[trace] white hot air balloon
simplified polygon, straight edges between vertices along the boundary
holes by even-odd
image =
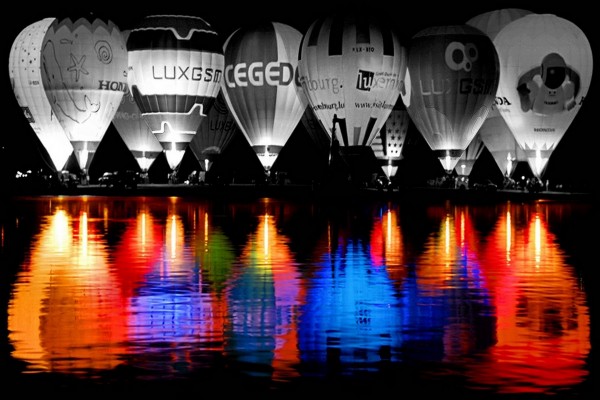
[[[14,41],[9,56],[9,74],[13,90],[18,103],[32,128],[53,162],[56,171],[61,171],[65,167],[69,157],[73,152],[73,147],[66,135],[62,126],[53,112],[42,83],[41,50],[44,38],[49,27],[56,20],[53,18],[45,18],[28,26],[21,31]]]
[[[509,177],[514,169],[516,162],[523,161],[527,161],[524,152],[516,141],[515,137],[503,118],[499,113],[495,104],[493,104],[487,117],[478,132],[483,142],[495,161],[499,169],[505,176]],[[476,27],[488,35],[492,41],[505,25],[531,13],[531,11],[517,8],[506,8],[489,11],[478,15],[468,20],[466,24]],[[495,102],[501,103],[504,99],[496,97]]]
[[[583,31],[573,23],[561,17],[551,14],[529,14],[506,25],[493,39],[499,55],[501,72],[497,95],[502,101],[497,103],[498,110],[512,131],[518,143],[525,152],[532,171],[538,179],[542,177],[551,155],[556,148],[581,107],[591,84],[593,61],[591,46]]]
[[[48,27],[41,50],[42,82],[53,111],[60,122],[73,147],[81,170],[85,173],[89,168],[98,145],[103,137],[112,120],[127,89],[127,54],[125,42],[118,27],[110,21],[106,22],[96,19],[92,21],[82,18],[73,21],[68,18],[61,20],[56,20]]]

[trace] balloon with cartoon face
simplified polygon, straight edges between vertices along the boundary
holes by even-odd
[[[427,28],[412,37],[409,49],[406,93],[402,95],[402,99],[407,108],[412,120],[440,161],[446,172],[450,173],[485,120],[493,104],[499,79],[499,63],[497,54],[491,39],[484,33],[478,29],[468,25],[452,25]]]
[[[581,107],[590,85],[593,67],[592,53],[589,41],[580,28],[570,21],[552,14],[531,14],[507,24],[497,35],[494,40],[500,59],[501,77],[497,96],[503,100],[498,106],[499,111],[526,155],[530,167],[537,178],[541,178],[551,156]]]

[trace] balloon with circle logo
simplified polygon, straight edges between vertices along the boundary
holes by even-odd
[[[60,20],[54,20],[46,32],[41,49],[42,82],[54,114],[61,124],[74,149],[79,166],[83,172],[89,169],[97,148],[112,120],[127,89],[127,52],[125,42],[117,25],[110,21],[106,22],[100,19],[89,20],[85,18],[80,18],[74,21],[68,18]]]
[[[306,107],[299,96],[295,81],[295,74],[298,62],[298,51],[302,36],[298,30],[288,25],[277,22],[268,22],[249,25],[238,29],[229,36],[224,44],[225,66],[225,75],[222,88],[225,99],[240,129],[255,152],[268,175],[279,154],[300,121]]]
[[[13,90],[18,103],[31,127],[49,155],[55,171],[61,171],[65,166],[70,156],[73,152],[73,148],[61,125],[53,111],[44,89],[42,82],[41,48],[46,32],[56,18],[46,18],[31,24],[24,28],[14,40],[9,57],[9,74]]]
[[[499,63],[497,53],[491,40],[487,35],[478,29],[468,25],[447,25],[427,28],[413,36],[409,48],[409,62],[406,81],[406,92],[402,94],[402,98],[414,123],[440,161],[446,172],[450,173],[485,120],[493,104],[499,80]]]
[[[512,131],[518,143],[525,152],[531,170],[537,178],[541,178],[551,156],[580,109],[590,87],[593,68],[593,59],[590,43],[582,30],[570,21],[552,14],[530,14],[509,23],[494,37],[494,43],[498,51],[501,69],[500,80],[497,96],[504,100],[496,106],[500,113]]]
[[[332,15],[315,20],[303,36],[298,63],[299,81],[309,101],[310,106],[333,141],[339,143],[342,153],[350,154],[365,149],[372,153],[370,145],[390,114],[399,97],[404,84],[407,62],[407,53],[394,30],[371,15]]]
[[[505,176],[511,176],[515,162],[523,161],[527,161],[522,150],[514,137],[512,132],[498,111],[495,103],[500,103],[505,100],[496,96],[496,100],[478,132],[485,146],[489,151],[493,157],[498,167]],[[489,11],[470,18],[466,23],[479,29],[488,35],[492,41],[504,26],[515,20],[532,13],[531,11],[518,8],[506,8]]]
[[[129,60],[129,85],[143,118],[163,147],[169,166],[173,171],[177,169],[189,144],[203,119],[207,116],[219,91],[223,72],[223,53],[217,32],[203,19],[195,16],[173,15],[154,15],[145,17],[130,33],[127,42]]]

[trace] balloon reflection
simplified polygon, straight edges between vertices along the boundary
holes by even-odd
[[[533,204],[527,207],[526,213],[516,212],[522,208],[508,204],[500,218],[483,252],[482,267],[488,279],[488,285],[495,308],[497,341],[484,355],[481,362],[469,369],[469,377],[477,384],[498,385],[503,392],[522,393],[548,393],[581,382],[585,375],[584,362],[590,350],[590,322],[584,296],[547,224],[548,207],[541,204]]]
[[[297,326],[300,301],[304,297],[299,273],[295,268],[294,260],[289,250],[286,237],[278,232],[276,226],[276,217],[270,214],[268,200],[265,200],[265,213],[259,217],[258,228],[250,237],[241,255],[242,267],[236,276],[231,288],[229,313],[231,318],[231,336],[227,349],[241,365],[248,365],[248,374],[256,375],[272,374],[273,380],[286,380],[298,375],[298,371],[294,368],[299,361],[300,356],[298,347]]]
[[[396,360],[400,357],[399,350],[404,338],[402,325],[404,314],[397,301],[392,283],[384,266],[380,264],[383,260],[383,255],[393,257],[394,251],[387,253],[378,246],[378,228],[373,229],[371,241],[377,248],[371,249],[368,242],[355,237],[345,224],[338,226],[338,221],[332,221],[319,247],[328,253],[320,257],[307,288],[306,301],[304,305],[298,333],[303,362],[325,368],[328,364],[338,366],[344,370],[372,370],[381,359]],[[396,236],[391,236],[390,241],[397,245]],[[357,226],[360,221],[352,221],[352,226]]]
[[[32,199],[15,214],[14,226],[2,231],[4,243],[15,243],[15,233],[25,234],[28,211],[40,225],[28,238],[11,287],[7,332],[12,356],[27,372],[55,372],[96,377],[127,370],[143,379],[168,379],[206,370],[265,378],[273,383],[301,382],[303,378],[386,372],[382,368],[419,364],[419,376],[450,379],[460,372],[460,380],[473,388],[511,393],[548,393],[576,387],[589,378],[590,314],[585,295],[566,260],[574,254],[558,245],[558,233],[573,234],[574,213],[587,211],[552,203],[469,205],[448,203],[422,207],[392,203],[324,210],[319,204],[308,207],[267,199],[247,203],[217,204],[212,201],[178,198],[56,198]],[[293,242],[314,234],[314,247],[291,246]],[[319,230],[300,220],[313,213],[320,216]],[[414,237],[425,236],[414,246]],[[570,226],[562,232],[561,222]]]
[[[127,316],[124,311],[121,297],[112,289],[117,284],[108,270],[106,248],[101,236],[98,224],[100,220],[91,216],[84,201],[78,214],[59,205],[43,224],[40,234],[36,237],[31,249],[31,255],[23,271],[18,278],[9,308],[8,322],[10,333],[9,338],[15,347],[14,356],[31,362],[33,370],[50,370],[56,372],[82,373],[88,370],[112,368],[119,364],[119,357],[126,349],[121,345],[126,339],[125,323]]]
[[[440,207],[432,207],[430,211],[439,218],[439,230],[430,235],[424,251],[416,262],[415,270],[406,286],[407,306],[410,310],[408,324],[418,326],[416,332],[410,335],[410,340],[418,343],[424,340],[429,347],[416,356],[423,359],[454,361],[471,352],[480,350],[488,346],[491,339],[488,334],[492,329],[493,318],[490,317],[490,304],[485,283],[482,277],[478,258],[477,241],[468,206],[447,205]]]

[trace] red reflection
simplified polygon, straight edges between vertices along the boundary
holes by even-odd
[[[401,229],[398,219],[398,212],[394,209],[388,209],[383,214],[379,220],[375,222],[371,232],[370,249],[370,256],[373,263],[376,267],[384,266],[386,269],[390,278],[396,286],[400,286],[406,277],[407,273],[404,257],[404,252]]]
[[[483,254],[482,267],[487,278],[491,298],[496,308],[497,320],[497,342],[489,351],[483,361],[469,371],[470,378],[478,383],[498,385],[507,393],[545,392],[557,387],[575,385],[582,381],[585,374],[585,360],[590,350],[590,330],[589,312],[585,303],[584,295],[546,223],[547,209],[541,204],[531,204],[523,224],[514,214],[509,203],[491,234]]]
[[[135,220],[129,222],[121,240],[114,253],[114,267],[112,272],[116,277],[124,299],[130,299],[136,295],[136,290],[143,284],[145,275],[152,270],[152,267],[159,259],[163,241],[163,236],[162,229],[156,222],[148,210],[145,207],[137,213]]]

